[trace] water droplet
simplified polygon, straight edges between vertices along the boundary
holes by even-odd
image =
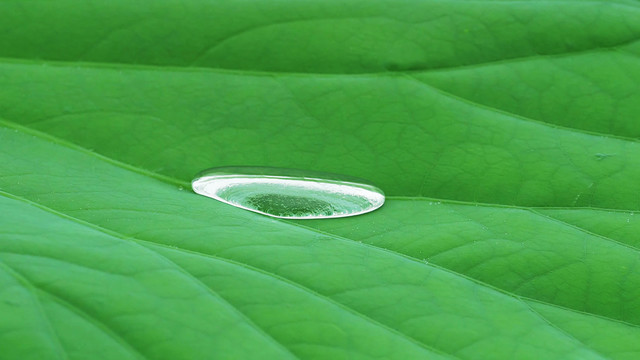
[[[304,219],[334,218],[358,215],[375,210],[383,205],[385,198],[383,192],[376,187],[361,180],[333,174],[288,169],[259,167],[223,167],[206,170],[195,177],[192,183],[193,190],[197,193],[237,207],[277,218]]]

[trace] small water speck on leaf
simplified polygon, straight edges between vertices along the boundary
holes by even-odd
[[[595,153],[596,160],[600,161],[610,157],[615,156],[615,154]]]

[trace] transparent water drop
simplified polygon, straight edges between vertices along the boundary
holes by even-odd
[[[287,169],[262,167],[223,167],[206,170],[197,175],[192,182],[193,190],[197,193],[237,207],[277,218],[302,219],[336,218],[363,214],[377,209],[384,204],[384,193],[378,188],[362,180],[334,174]]]

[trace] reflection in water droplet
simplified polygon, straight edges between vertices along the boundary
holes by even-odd
[[[385,200],[383,192],[376,187],[360,180],[333,174],[274,168],[246,167],[225,167],[211,169],[200,173],[192,182],[193,190],[197,193],[240,208],[279,218],[302,219],[334,218],[358,215],[372,211],[382,206]]]

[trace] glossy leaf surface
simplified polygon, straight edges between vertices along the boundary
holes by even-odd
[[[112,359],[283,358],[318,359],[396,358],[513,359],[635,359],[640,357],[640,191],[640,8],[637,1],[277,1],[4,1],[0,7],[0,359]],[[329,172],[369,179],[387,193],[387,203],[374,213],[343,219],[295,221],[269,218],[199,196],[190,191],[191,177],[205,168],[234,165],[283,167]]]

